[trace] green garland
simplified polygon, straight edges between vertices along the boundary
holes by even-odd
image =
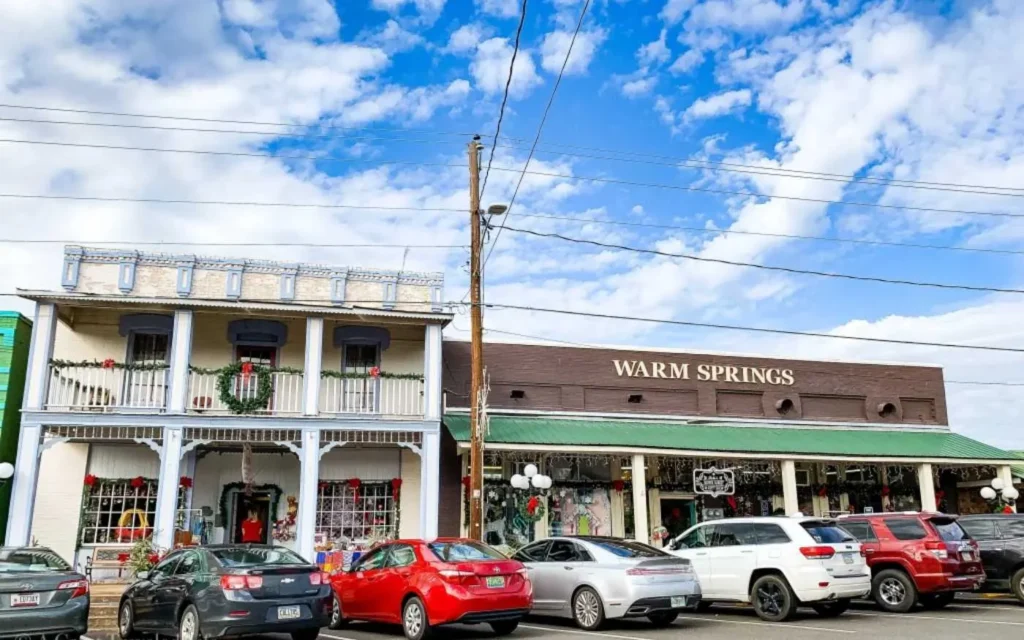
[[[217,387],[221,401],[233,414],[252,414],[267,408],[273,392],[273,382],[270,368],[260,365],[252,365],[251,375],[257,376],[257,389],[254,397],[242,399],[235,394],[235,378],[242,374],[242,368],[246,363],[238,362],[222,368],[217,379]]]
[[[126,363],[116,362],[111,359],[104,361],[74,361],[55,359],[50,359],[50,365],[57,370],[69,368],[86,368],[109,369],[116,369],[130,371],[148,371],[167,370],[170,366],[166,363]]]
[[[278,505],[283,491],[278,485],[271,484],[252,485],[252,492],[271,492],[271,497],[268,518],[269,519],[268,526],[272,527],[277,518]],[[227,523],[228,507],[228,499],[229,493],[233,490],[244,490],[246,484],[242,482],[233,482],[223,486],[218,506],[219,510],[218,515],[218,519],[223,522],[225,529],[231,529]]]
[[[367,373],[343,372],[339,371],[325,370],[321,372],[321,378],[346,379],[371,379],[375,377],[386,379],[395,379],[424,380],[423,374],[413,373],[397,373],[379,372],[377,376],[373,376]]]

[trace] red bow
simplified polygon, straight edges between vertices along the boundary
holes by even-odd
[[[726,500],[731,509],[736,510],[737,506],[737,502],[735,497],[733,496],[728,496]]]
[[[85,486],[92,487],[96,484],[97,480],[96,476],[92,474],[87,474],[84,478],[84,482]]]
[[[187,476],[182,476],[179,481],[179,485],[184,488],[191,488],[193,485],[193,479]]]
[[[402,478],[396,478],[391,481],[391,485],[394,492],[398,493],[403,483]]]
[[[381,373],[381,372],[380,368],[375,366],[375,367],[370,368],[368,372],[369,374],[372,378],[376,378],[380,377]]]
[[[471,477],[468,475],[464,476],[463,475],[462,481],[461,479],[462,484],[466,489],[470,488],[472,483],[471,481]]]
[[[141,475],[132,479],[130,483],[133,488],[138,489],[142,488],[145,484],[145,480]]]
[[[361,485],[361,480],[357,478],[353,478],[348,480],[348,486],[354,490],[358,490]]]
[[[526,510],[529,516],[534,516],[540,504],[539,498],[533,495],[528,501],[526,506]]]
[[[818,492],[818,496],[821,497],[827,497],[828,493],[828,491],[827,487],[821,487]]]
[[[115,366],[115,361],[112,359],[107,358],[109,359],[105,359],[102,363],[102,368],[107,369],[113,369]]]
[[[245,362],[241,364],[240,370],[244,379],[248,379],[253,372],[253,364],[250,362]]]
[[[619,479],[612,481],[612,487],[615,491],[620,493],[624,490],[625,484],[624,480]]]
[[[887,486],[883,486],[881,490],[881,494],[884,498],[885,497],[889,496],[891,491],[889,487]]]

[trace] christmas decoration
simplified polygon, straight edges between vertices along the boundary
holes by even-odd
[[[97,481],[97,477],[92,474],[87,474],[84,478],[84,485],[91,488],[94,487]]]
[[[179,486],[187,489],[193,487],[193,479],[187,476],[182,476],[179,481]]]
[[[50,362],[51,367],[57,370],[72,368],[114,369],[139,372],[144,371],[160,371],[168,369],[168,365],[164,363],[119,363],[111,359],[107,359],[103,361],[72,361],[56,359],[51,359]]]
[[[268,367],[247,363],[236,363],[224,367],[219,370],[217,381],[217,386],[220,400],[233,414],[252,414],[266,409],[272,396],[273,390],[272,370]],[[240,399],[236,394],[236,387],[235,380],[240,374],[245,382],[252,374],[257,375],[257,384],[255,392],[251,397]]]
[[[881,494],[883,497],[887,497],[890,495],[891,491],[890,487],[886,485],[881,488]]]
[[[526,523],[533,524],[542,519],[546,512],[544,504],[541,498],[537,496],[532,496],[520,505],[520,515]]]
[[[122,565],[126,565],[133,577],[137,576],[140,572],[148,571],[158,564],[163,554],[152,545],[152,540],[147,537],[136,541],[133,545],[129,553],[118,554],[118,560]]]
[[[371,368],[377,370],[377,375],[372,375],[368,372],[364,373],[333,371],[326,370],[321,372],[321,378],[346,379],[366,379],[379,378],[390,379],[423,380],[423,374],[402,373],[398,374],[385,372],[378,367]]]
[[[102,362],[102,368],[107,369],[114,369],[116,362],[112,359],[107,359]]]
[[[381,373],[380,368],[375,366],[369,369],[368,373],[370,377],[375,379],[380,377]]]
[[[274,521],[274,527],[272,533],[273,539],[280,542],[286,542],[294,539],[298,508],[297,498],[294,496],[287,496],[286,500],[288,505],[285,518]]]
[[[618,480],[613,480],[611,484],[613,489],[618,493],[622,493],[625,487],[625,482],[620,479],[616,479]]]
[[[130,482],[130,486],[136,490],[140,489],[145,486],[145,479],[141,476],[133,478]]]
[[[391,484],[393,495],[397,497],[399,495],[401,487],[403,483],[402,478],[396,478],[391,480]]]
[[[357,492],[362,484],[359,478],[352,478],[347,481],[347,486]]]

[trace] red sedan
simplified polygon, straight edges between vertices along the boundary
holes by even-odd
[[[533,589],[523,565],[476,541],[461,539],[440,539],[430,542],[419,540],[399,540],[376,547],[357,561],[348,571],[334,574],[331,579],[335,599],[331,628],[336,630],[352,619],[400,624],[409,640],[423,640],[436,626],[455,623],[466,624],[489,623],[497,634],[505,635],[513,632],[533,606]]]

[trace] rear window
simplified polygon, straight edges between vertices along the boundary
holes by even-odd
[[[264,565],[307,565],[308,563],[295,553],[283,547],[253,548],[233,548],[209,549],[210,553],[225,567],[237,567],[241,568]]]
[[[488,560],[505,559],[505,556],[496,550],[482,544],[471,541],[460,541],[456,542],[435,542],[427,545],[437,558],[445,562],[479,561]]]
[[[819,521],[807,521],[800,524],[817,543],[833,543],[852,542],[856,540],[852,535],[835,524],[831,522]]]
[[[970,539],[971,537],[957,521],[950,519],[937,519],[930,519],[930,523],[944,541],[951,542],[957,542]]]
[[[791,542],[789,537],[779,525],[770,523],[754,523],[752,526],[755,532],[758,544],[782,544]]]
[[[70,571],[69,565],[55,553],[44,549],[0,549],[0,574],[59,571]]]
[[[886,527],[895,538],[902,541],[917,540],[923,539],[927,536],[927,532],[921,522],[915,518],[883,519]]]
[[[865,522],[844,522],[842,524],[842,528],[859,540],[863,542],[872,542],[877,540],[877,539],[869,523]]]
[[[619,557],[628,558],[655,558],[664,557],[670,555],[665,552],[650,546],[637,542],[625,540],[588,538],[586,541],[599,547]]]

